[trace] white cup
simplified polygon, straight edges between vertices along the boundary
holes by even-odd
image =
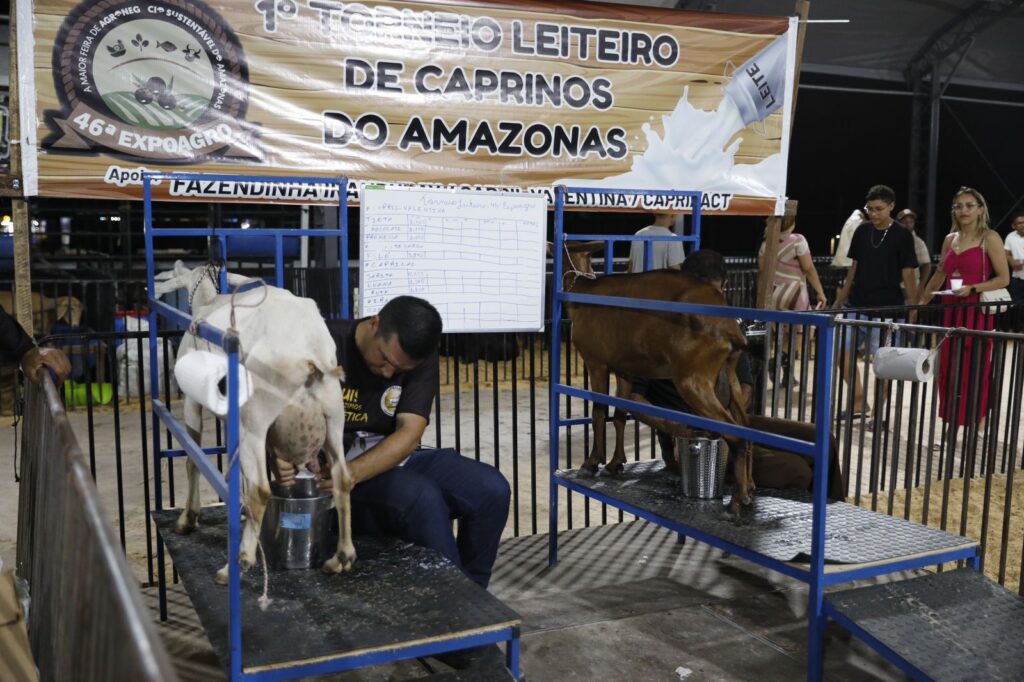
[[[963,287],[963,278],[951,278],[950,281],[951,286],[951,290],[955,291]]]

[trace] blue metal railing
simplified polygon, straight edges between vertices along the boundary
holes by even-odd
[[[586,241],[604,241],[605,247],[604,274],[611,274],[613,265],[612,255],[614,243],[642,241],[644,253],[643,257],[644,271],[651,271],[653,263],[653,242],[679,242],[692,245],[694,251],[700,249],[701,235],[701,211],[703,192],[699,191],[642,190],[616,189],[616,194],[631,195],[660,196],[675,198],[689,198],[693,218],[689,234],[678,236],[653,236],[590,234],[572,234],[573,240]],[[600,193],[607,190],[582,190],[578,188],[568,189],[561,187],[556,189],[556,207],[559,199],[560,192],[563,210],[565,191],[583,191],[587,193]]]
[[[275,280],[278,286],[283,286],[283,238],[296,237],[294,229],[194,228],[154,228],[152,210],[152,183],[156,180],[211,180],[216,181],[315,184],[330,184],[338,187],[340,230],[320,230],[305,232],[300,236],[339,239],[341,251],[339,267],[343,293],[348,289],[347,221],[345,178],[285,178],[261,176],[236,176],[181,173],[143,173],[144,221],[149,307],[150,358],[157,358],[157,319],[162,316],[177,326],[190,327],[197,336],[221,347],[227,355],[227,389],[228,403],[225,451],[229,454],[227,479],[208,461],[208,453],[195,442],[159,398],[159,369],[156,362],[151,362],[150,387],[154,415],[167,427],[186,453],[222,499],[228,502],[229,673],[230,680],[241,680],[247,677],[242,670],[241,569],[237,560],[240,546],[241,524],[240,468],[237,456],[240,436],[239,407],[239,347],[237,334],[232,330],[221,330],[204,322],[193,324],[192,316],[154,298],[155,285],[154,242],[155,237],[202,236],[219,239],[222,259],[228,259],[226,235],[239,234],[271,236],[275,239]],[[160,431],[154,423],[153,439],[155,510],[163,510],[161,459],[176,456],[178,452],[161,448]],[[158,536],[157,556],[161,620],[167,617],[165,564],[163,542]],[[349,316],[348,296],[342,296],[340,313],[344,318]],[[227,290],[227,272],[222,268],[220,285],[222,290]]]
[[[612,255],[615,244],[621,242],[643,242],[643,271],[649,271],[653,269],[653,242],[676,242],[693,245],[692,251],[700,249],[700,234],[694,235],[662,236],[625,235],[572,234],[573,241],[603,241],[606,255],[604,262],[604,274],[612,274],[614,262]]]
[[[873,567],[825,576],[825,534],[831,415],[830,402],[833,380],[834,322],[831,315],[774,311],[570,293],[562,291],[563,268],[561,256],[556,256],[553,263],[551,360],[550,431],[549,565],[557,562],[558,488],[565,487],[601,501],[724,549],[771,569],[807,582],[809,587],[807,679],[820,680],[822,675],[824,629],[828,619],[823,609],[823,594],[825,586],[848,580],[925,565],[919,558],[892,562],[883,570]],[[579,419],[561,419],[560,400],[562,395],[597,402],[631,411],[674,420],[690,426],[787,450],[813,459],[811,551],[808,570],[802,570],[680,524],[670,524],[653,514],[557,476],[559,447],[559,429],[579,423]],[[791,324],[815,329],[815,391],[813,404],[814,442],[786,438],[749,428],[571,387],[557,382],[561,375],[560,362],[562,305],[572,303],[685,314],[694,314]],[[566,240],[587,239],[596,235],[565,235],[563,225],[565,192],[588,193],[596,190],[558,187],[555,199],[555,250],[560,252]],[[937,561],[967,559],[977,566],[976,549],[944,553]],[[699,209],[694,210],[694,224],[699,226]],[[670,197],[674,192],[657,192]]]
[[[155,510],[163,510],[161,460],[187,455],[228,506],[229,676],[230,680],[281,680],[333,672],[422,655],[428,655],[475,646],[507,642],[506,663],[514,676],[519,677],[519,626],[509,626],[493,632],[465,634],[438,642],[397,644],[385,651],[366,653],[248,673],[242,669],[241,568],[237,560],[241,538],[240,466],[238,460],[240,433],[239,388],[239,338],[234,330],[220,330],[154,298],[155,282],[153,241],[155,237],[202,236],[219,239],[222,260],[229,258],[226,235],[242,234],[272,236],[275,240],[275,279],[278,287],[283,285],[283,239],[296,237],[335,238],[340,240],[341,317],[349,318],[348,236],[346,178],[290,178],[172,173],[144,173],[145,235],[150,314],[149,319],[151,370],[151,397],[154,416],[162,422],[182,447],[176,450],[161,448],[160,431],[154,422],[153,434]],[[289,229],[195,228],[154,228],[152,220],[152,181],[164,179],[187,180],[227,180],[238,182],[321,184],[330,183],[338,186],[340,229],[305,231],[298,235]],[[208,455],[220,453],[221,448],[201,448],[160,399],[156,348],[157,318],[162,317],[221,347],[227,355],[227,387],[226,444],[223,451],[228,454],[228,480],[209,462]],[[158,576],[161,620],[167,618],[165,565],[163,543],[158,535],[157,550]],[[220,274],[221,290],[227,290],[227,271],[222,268]]]

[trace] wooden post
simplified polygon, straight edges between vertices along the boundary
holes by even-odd
[[[804,46],[806,29],[810,8],[810,0],[797,0],[795,12],[799,19],[798,27],[796,53],[794,77],[794,87],[790,109],[790,136],[792,137],[793,124],[795,120],[795,112],[799,87],[799,82],[802,60],[802,54]]]
[[[27,205],[24,199],[15,197],[12,201],[12,217],[14,229],[13,235],[14,243],[13,255],[15,274],[15,297],[16,317],[21,326],[29,336],[34,336],[35,332],[34,327],[31,291],[31,256],[29,248],[30,238],[29,222]]]
[[[759,264],[756,303],[757,308],[766,308],[770,299],[769,295],[776,270],[777,262],[776,254],[779,235],[781,231],[781,216],[768,216],[764,236],[764,244],[765,248],[764,255]]]
[[[777,252],[780,234],[782,230],[783,217],[777,216],[770,216],[767,220],[767,224],[765,232],[765,254],[758,272],[757,308],[767,308],[773,286],[773,282],[777,267]],[[785,206],[785,219],[795,220],[799,203],[795,200],[787,200]]]
[[[759,268],[756,304],[757,308],[766,308],[769,300],[777,264],[776,253],[782,219],[778,216],[769,216],[765,232],[765,255],[763,266]],[[793,133],[803,47],[810,4],[810,0],[797,0],[795,13],[799,17],[794,78],[794,87],[789,109],[790,125],[790,140]],[[795,218],[797,210],[797,201],[787,200],[785,208],[785,215]]]
[[[12,2],[10,16],[10,62],[9,83],[10,147],[11,175],[4,184],[6,194],[12,196],[12,209],[15,280],[15,317],[30,336],[34,334],[31,288],[31,267],[29,213],[23,193],[22,174],[22,133],[20,125],[20,105],[18,71],[18,51],[17,6]]]

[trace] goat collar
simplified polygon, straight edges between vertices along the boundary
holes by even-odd
[[[203,280],[209,277],[216,291],[220,293],[219,280],[219,266],[212,263],[207,263],[204,268],[202,275],[198,278],[189,293],[188,300],[189,311],[193,311],[193,301],[196,293]]]
[[[566,261],[569,265],[571,269],[569,272],[563,273],[563,276],[573,274],[573,278],[569,286],[564,290],[571,291],[580,277],[593,280],[597,278],[596,274],[592,272],[588,273],[583,272],[578,269],[573,261],[566,242],[563,240],[563,248],[566,254]]]

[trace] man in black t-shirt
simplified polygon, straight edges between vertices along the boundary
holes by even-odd
[[[869,219],[858,227],[852,239],[849,254],[852,263],[842,287],[837,294],[833,308],[863,308],[882,309],[903,307],[905,299],[900,286],[901,280],[906,290],[906,300],[917,301],[917,286],[913,275],[918,266],[912,234],[894,222],[890,215],[895,205],[895,192],[885,185],[875,185],[867,192],[865,206]],[[876,329],[866,332],[863,328],[847,331],[840,373],[848,380],[849,363],[846,354],[854,347],[866,346],[865,357],[870,361],[879,347],[880,330]],[[861,390],[859,372],[853,371],[854,413],[863,411],[866,405]],[[887,316],[884,312],[852,313],[847,316],[854,319],[899,321],[895,311]],[[893,341],[898,346],[898,337]]]
[[[761,487],[781,489],[791,488],[809,490],[813,479],[812,461],[803,456],[755,444],[753,466],[754,481]],[[649,379],[633,377],[631,400],[683,412],[693,412],[680,395],[673,381],[669,379]],[[654,428],[662,457],[669,471],[679,475],[679,464],[676,459],[674,437],[679,436],[692,436],[692,429],[680,423],[634,412],[635,419]],[[693,253],[682,265],[682,271],[714,286],[723,294],[727,275],[725,260],[718,252],[705,249]],[[751,417],[750,427],[803,440],[814,440],[813,427],[788,420],[759,417]],[[738,360],[735,372],[741,389],[740,402],[744,411],[749,412],[754,381],[747,352],[742,351]],[[832,444],[828,488],[829,499],[843,499],[842,477],[838,459],[838,448]],[[724,404],[729,401],[728,396],[722,395],[718,399]],[[721,375],[718,383],[723,384]]]
[[[428,422],[438,383],[438,343],[442,329],[441,316],[428,301],[403,295],[388,302],[377,315],[359,320],[327,320],[327,325],[337,345],[338,360],[345,372],[344,384],[346,461],[356,484],[351,495],[353,532],[398,538],[439,551],[477,584],[487,587],[509,510],[510,486],[498,469],[460,455],[453,449],[418,449]],[[452,520],[458,521],[458,535],[453,534]]]
[[[673,381],[669,379],[650,379],[634,377],[632,383],[632,392],[631,399],[649,403],[655,406],[689,413],[693,412],[680,395]],[[678,473],[678,467],[674,455],[674,437],[690,430],[679,423],[663,421],[653,417],[645,416],[635,412],[634,416],[640,421],[654,427],[662,458],[673,473]],[[748,411],[754,382],[748,354],[744,351],[740,354],[735,371],[742,393],[740,400],[744,410]]]
[[[688,412],[693,411],[682,399],[672,379],[651,379],[633,376],[631,399],[661,407]],[[681,271],[703,282],[710,284],[723,294],[728,272],[724,257],[715,250],[703,249],[692,253],[681,265]],[[688,431],[684,425],[634,413],[636,419],[654,428],[663,459],[671,471],[679,473],[673,454],[674,448],[674,437]],[[754,381],[745,351],[737,364],[736,373],[743,392],[741,399],[744,411],[748,409]]]
[[[813,462],[810,458],[779,449],[758,445],[753,447],[753,478],[759,488],[810,490],[813,482]],[[683,401],[671,380],[634,378],[631,399],[674,410],[692,413],[692,409]],[[668,470],[678,476],[680,464],[676,458],[674,438],[678,436],[693,437],[693,430],[682,424],[634,412],[636,420],[655,428],[661,454]],[[755,429],[800,440],[814,441],[814,426],[790,420],[751,415],[749,426]],[[845,495],[837,444],[830,436],[830,459],[827,495],[830,500],[843,500]],[[753,379],[747,355],[742,352],[735,371],[741,387],[744,408],[749,409]],[[731,478],[731,471],[727,471],[727,477]]]

